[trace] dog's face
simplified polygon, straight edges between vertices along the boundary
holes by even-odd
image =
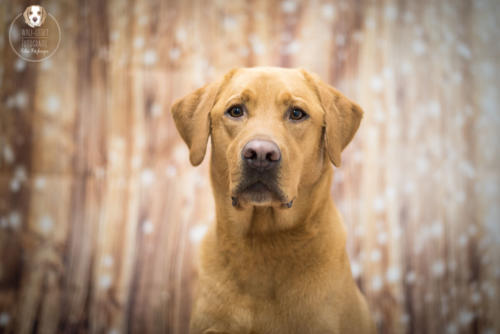
[[[211,171],[216,181],[223,185],[234,206],[271,206],[290,207],[298,194],[298,189],[305,189],[317,181],[329,160],[339,166],[341,151],[351,139],[358,127],[362,114],[361,109],[338,92],[304,70],[263,67],[233,70],[220,81],[206,86],[177,102],[172,108],[174,119],[181,135],[190,148],[191,162],[195,165],[201,163],[205,153],[208,136],[212,137],[212,160]]]
[[[25,10],[23,14],[26,24],[33,28],[34,27],[39,27],[44,23],[46,16],[46,12],[44,8],[40,6],[36,5],[32,5],[34,6],[28,6]]]

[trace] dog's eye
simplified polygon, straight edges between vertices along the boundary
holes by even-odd
[[[39,11],[37,13],[39,16],[41,12]]]
[[[31,16],[33,12],[31,11],[29,13]]]
[[[295,107],[290,110],[289,119],[291,120],[298,121],[304,119],[309,116],[301,109],[296,107]]]
[[[242,106],[236,105],[231,107],[225,112],[228,114],[228,115],[234,118],[238,118],[243,116],[244,114],[244,110]]]

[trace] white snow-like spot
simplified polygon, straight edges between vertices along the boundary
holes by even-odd
[[[110,36],[110,40],[113,42],[117,40],[119,40],[117,39],[121,36],[120,35],[119,31],[113,31]]]
[[[379,249],[375,249],[371,252],[370,257],[370,258],[372,262],[377,262],[381,260],[382,255],[380,250]]]
[[[23,71],[26,67],[26,63],[25,61],[21,59],[17,59],[14,66],[16,71],[19,72]]]
[[[391,267],[387,270],[386,277],[386,278],[389,283],[393,283],[397,282],[400,278],[400,270],[396,267]]]
[[[321,14],[324,19],[329,20],[333,20],[336,16],[336,9],[334,5],[329,3],[328,4],[324,4],[321,8]]]
[[[162,114],[162,110],[163,110],[162,106],[158,103],[154,103],[151,107],[151,113],[153,117],[160,117]]]
[[[144,15],[141,15],[138,19],[137,21],[139,26],[143,26],[147,24],[149,19],[148,16]]]
[[[459,168],[463,174],[467,177],[471,179],[474,178],[476,174],[475,169],[470,161],[461,161],[459,167]]]
[[[111,334],[119,334],[121,333],[119,329],[113,328],[111,329],[106,333]]]
[[[410,75],[413,71],[413,65],[409,62],[404,60],[401,66],[401,73],[404,75]]]
[[[261,54],[263,54],[266,50],[265,46],[264,45],[258,36],[257,36],[253,34],[249,36],[249,41],[251,45],[251,47],[254,53],[258,55]]]
[[[377,237],[377,241],[380,245],[384,245],[386,244],[388,239],[387,234],[388,233],[383,232],[379,232],[381,233],[378,233]]]
[[[458,333],[458,329],[457,325],[453,323],[449,323],[446,328],[446,333],[449,334],[454,334]]]
[[[463,309],[465,310],[460,311],[459,315],[459,319],[458,319],[461,325],[466,326],[470,324],[474,318],[474,313],[466,309]]]
[[[0,313],[0,326],[4,327],[8,325],[10,321],[10,316],[7,312],[4,312]]]
[[[399,322],[405,325],[407,325],[408,324],[410,320],[410,316],[406,313],[403,313],[400,317]]]
[[[406,280],[407,284],[411,285],[415,283],[416,281],[416,276],[415,272],[411,271],[406,275]]]
[[[384,84],[383,79],[379,76],[374,76],[371,78],[370,85],[371,88],[374,92],[379,93],[383,90]]]
[[[410,23],[414,22],[415,18],[414,14],[412,12],[406,11],[403,16],[403,19],[405,23]]]
[[[169,58],[173,61],[178,60],[180,58],[181,52],[179,48],[174,47],[169,50]]]
[[[285,46],[283,50],[283,54],[296,54],[300,49],[300,43],[294,40],[295,41],[293,41]]]
[[[144,38],[140,36],[134,39],[133,44],[134,48],[139,49],[143,47],[145,43]]]
[[[419,56],[424,54],[426,52],[427,48],[426,44],[420,39],[417,39],[412,42],[412,49],[415,54]]]
[[[112,284],[113,280],[110,274],[104,274],[99,277],[99,287],[103,289],[108,289]]]
[[[177,170],[175,166],[171,165],[170,165],[166,167],[165,171],[165,175],[168,177],[173,177],[177,175]]]
[[[359,278],[361,275],[363,270],[361,265],[357,262],[352,260],[351,267],[352,274],[355,279]]]
[[[23,91],[19,91],[16,95],[15,100],[16,106],[21,109],[23,109],[27,107],[28,103],[28,97],[27,93]]]
[[[297,9],[297,3],[294,1],[287,0],[282,2],[281,7],[284,13],[294,13]]]
[[[151,49],[145,52],[143,56],[143,63],[148,66],[153,65],[157,62],[157,54],[155,50],[151,50]]]
[[[437,220],[433,222],[430,228],[430,233],[433,237],[440,238],[443,234],[443,230],[444,230],[442,222],[438,220]]]
[[[182,28],[178,28],[175,33],[175,37],[177,41],[182,42],[186,40],[188,36],[186,29]]]
[[[5,160],[8,164],[11,164],[15,159],[14,151],[12,149],[10,145],[6,144],[5,144],[3,148],[3,156]]]
[[[149,235],[150,234],[154,231],[154,226],[151,220],[147,220],[143,222],[142,226],[142,230],[145,235]]]
[[[19,191],[21,187],[21,182],[15,178],[14,178],[10,180],[9,185],[10,190],[15,193]]]
[[[384,9],[384,17],[389,21],[393,21],[397,18],[398,14],[397,8],[393,5],[387,5]]]
[[[53,95],[49,95],[51,96],[48,96],[45,102],[45,107],[48,112],[52,114],[53,114],[58,111],[59,111],[60,105],[60,100],[57,96]]]
[[[43,233],[48,234],[53,229],[54,223],[53,219],[50,216],[46,215],[40,218],[38,222],[39,227],[42,232]]]
[[[150,186],[155,180],[155,174],[153,170],[149,169],[144,169],[141,173],[141,181],[144,186]]]
[[[14,178],[15,178],[21,182],[25,182],[27,179],[27,173],[25,167],[21,165],[20,165],[16,167],[14,173]]]
[[[424,174],[425,173],[429,170],[430,164],[428,160],[428,159],[424,158],[417,159],[416,164],[416,169],[420,174]]]
[[[403,190],[406,194],[410,194],[414,192],[415,190],[415,184],[412,180],[408,180],[405,184],[403,188]]]
[[[11,228],[16,229],[20,227],[21,223],[21,214],[16,211],[14,211],[9,214],[9,221]]]
[[[471,50],[469,48],[465,43],[458,43],[457,46],[457,50],[458,54],[467,59],[470,59],[472,56]]]
[[[372,290],[376,292],[380,290],[383,286],[383,280],[381,276],[379,275],[377,275],[373,277],[371,283]]]
[[[208,228],[206,227],[208,226],[200,224],[195,226],[190,229],[189,234],[190,241],[196,244],[200,242],[206,233]]]
[[[346,38],[344,34],[341,34],[337,35],[335,40],[337,45],[340,46],[341,46],[345,45],[346,39]]]
[[[430,101],[428,105],[428,111],[430,116],[436,118],[437,118],[440,116],[441,112],[441,106],[439,102],[437,101]]]
[[[37,176],[34,181],[34,185],[37,190],[40,190],[45,188],[46,184],[46,178],[41,176]]]
[[[471,296],[471,300],[472,304],[476,305],[480,304],[481,300],[481,294],[477,292],[474,292]]]
[[[180,165],[184,164],[189,158],[189,153],[187,147],[185,147],[185,145],[180,144],[176,146],[173,153],[174,160]]]
[[[445,266],[443,262],[439,260],[432,264],[431,271],[434,277],[442,277],[445,272]]]
[[[114,262],[114,257],[109,254],[105,254],[107,255],[104,255],[101,261],[103,266],[107,268],[109,268],[113,266]]]
[[[376,28],[376,22],[374,18],[373,17],[369,17],[365,22],[365,25],[368,30],[372,30]]]
[[[235,17],[229,16],[225,16],[223,20],[223,25],[224,29],[228,30],[232,30],[236,28],[237,26],[237,21],[233,18]]]
[[[468,242],[468,238],[467,235],[463,234],[459,237],[458,241],[458,245],[463,248],[464,247],[466,246]]]
[[[379,196],[375,198],[373,202],[373,209],[374,209],[376,213],[380,213],[384,211],[385,209],[385,201],[383,197],[381,196]]]

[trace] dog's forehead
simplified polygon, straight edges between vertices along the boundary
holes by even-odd
[[[30,9],[34,11],[40,10],[41,8],[41,7],[37,5],[32,5]]]
[[[245,91],[253,91],[257,96],[262,96],[278,94],[282,92],[288,92],[294,95],[304,97],[313,93],[313,91],[304,76],[299,70],[267,67],[262,67],[258,68],[244,68],[236,71],[227,87],[231,94],[234,94]]]

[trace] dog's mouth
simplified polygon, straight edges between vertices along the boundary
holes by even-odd
[[[286,208],[291,208],[293,201],[288,200],[287,197],[276,183],[260,179],[256,180],[246,180],[241,182],[232,196],[232,202],[233,206],[238,208],[245,204],[248,204],[256,206],[268,206],[277,205]]]

